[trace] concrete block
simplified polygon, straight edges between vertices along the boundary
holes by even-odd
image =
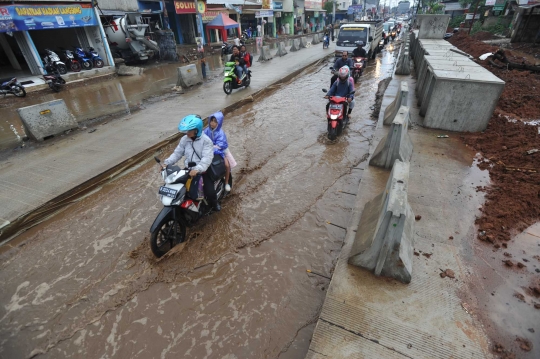
[[[413,248],[414,244],[414,214],[407,200],[407,195],[409,176],[409,164],[396,160],[384,191],[365,205],[351,250],[348,263],[372,271],[377,276],[385,276],[393,278],[405,283],[410,283],[412,276]]]
[[[190,87],[203,82],[195,64],[191,64],[177,68],[178,77],[177,82],[177,86],[184,88]]]
[[[504,89],[505,82],[488,71],[446,71],[433,69],[430,83],[424,101],[428,101],[423,123],[425,127],[452,131],[467,132],[477,132],[485,130],[492,115],[498,100]]]
[[[308,42],[306,37],[301,37],[300,40],[300,48],[307,48]]]
[[[405,162],[409,162],[412,155],[413,145],[407,132],[409,125],[409,108],[405,106],[401,106],[396,116],[391,125],[390,130],[386,136],[380,141],[369,162],[369,165],[391,169],[396,159]]]
[[[439,14],[431,15],[425,14],[427,15],[417,15],[417,17],[420,21],[420,24],[418,38],[421,39],[442,39],[447,29],[450,18],[450,15],[443,15]]]
[[[300,50],[300,39],[293,39],[292,41],[292,45],[290,49],[291,52],[295,52]]]
[[[386,107],[384,111],[383,124],[388,126],[392,124],[393,121],[401,106],[407,106],[408,92],[408,85],[406,81],[401,81],[400,86],[397,92],[393,101]]]
[[[142,75],[144,69],[139,67],[132,66],[128,66],[121,64],[117,69],[117,74],[120,76],[127,76]]]
[[[483,72],[483,68],[476,63],[467,59],[453,60],[435,57],[436,56],[430,56],[429,60],[427,55],[421,67],[417,73],[417,93],[421,94],[423,91],[424,87],[423,87],[425,80],[427,72],[429,66],[434,69],[446,70],[451,71],[478,71]]]
[[[276,56],[281,56],[279,57],[286,55],[288,53],[285,47],[285,43],[283,42],[279,42],[278,45],[278,50],[276,54]]]
[[[26,133],[32,138],[39,141],[45,140],[44,138],[62,133],[65,131],[78,127],[76,120],[67,107],[64,100],[60,99],[18,109],[18,113],[25,128]]]
[[[396,67],[396,69],[395,74],[400,75],[410,75],[411,72],[410,67],[410,59],[408,50],[406,50],[401,57],[401,61]]]
[[[312,44],[314,45],[320,43],[319,38],[319,34],[314,34],[312,38]]]
[[[272,59],[272,57],[269,46],[263,46],[261,49],[261,53],[257,61],[258,62],[263,62],[268,61]]]

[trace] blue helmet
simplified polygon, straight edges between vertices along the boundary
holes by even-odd
[[[200,116],[198,115],[191,114],[183,118],[180,122],[178,128],[180,132],[186,133],[187,131],[197,129],[196,138],[198,138],[202,135],[203,131],[203,122]]]

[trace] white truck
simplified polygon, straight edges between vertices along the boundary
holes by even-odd
[[[363,21],[351,23],[346,23],[341,25],[339,31],[336,43],[335,52],[335,56],[340,57],[343,51],[350,53],[356,48],[356,41],[363,41],[365,45],[364,48],[369,58],[375,58],[376,54],[381,50],[379,43],[382,38],[383,26],[383,20],[375,20],[373,21]]]
[[[115,19],[105,27],[105,31],[110,46],[115,56],[122,58],[127,62],[144,62],[153,57],[160,50],[157,42],[149,39],[145,35],[149,25],[142,22],[142,18],[140,13],[126,13],[124,17]]]

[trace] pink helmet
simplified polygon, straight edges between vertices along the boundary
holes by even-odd
[[[349,76],[350,70],[348,66],[344,66],[340,68],[338,74],[340,81],[343,82],[347,81],[347,80]]]

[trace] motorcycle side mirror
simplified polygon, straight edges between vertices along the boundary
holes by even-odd
[[[321,90],[325,93],[327,93],[327,89],[323,89]]]
[[[196,163],[194,162],[188,162],[188,167],[191,168],[196,166]]]
[[[161,160],[156,156],[154,156],[154,158],[157,163],[161,163]]]
[[[333,67],[329,67],[330,70],[334,71],[334,68]]]

